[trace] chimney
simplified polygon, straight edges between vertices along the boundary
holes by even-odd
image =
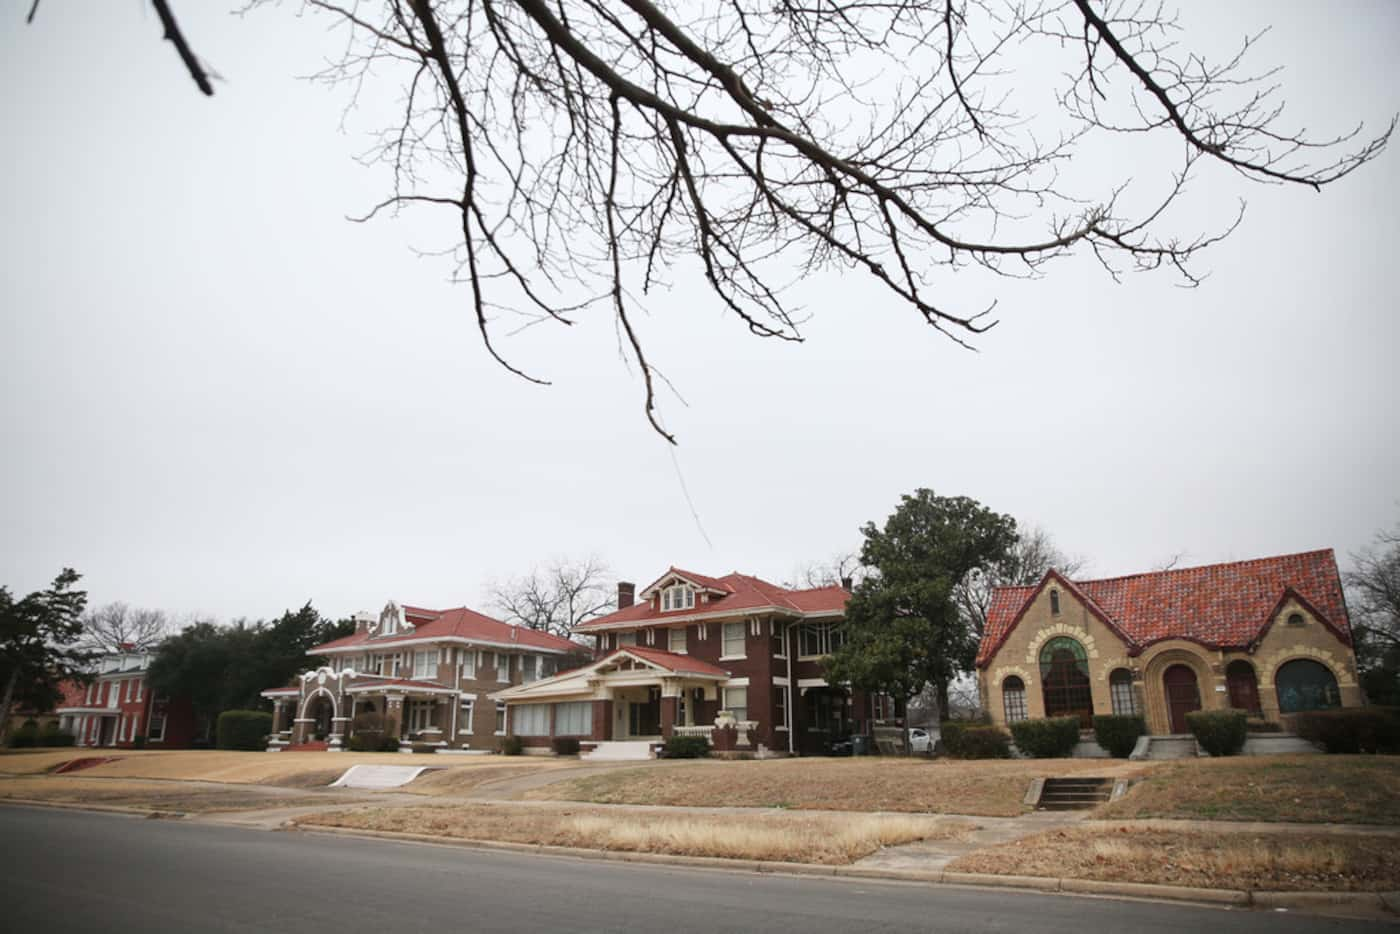
[[[852,590],[853,581],[851,576],[843,576],[840,581],[840,584],[842,588],[848,591]]]
[[[619,581],[617,584],[617,607],[619,610],[633,605],[635,598],[635,584],[631,582]]]

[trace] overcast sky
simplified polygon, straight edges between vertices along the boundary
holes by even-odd
[[[1400,326],[1394,295],[1400,240],[1400,151],[1323,191],[1250,185],[1223,171],[1206,172],[1195,191],[1200,211],[1248,197],[1244,225],[1203,259],[1206,284],[1186,291],[1168,276],[1133,276],[1116,285],[1089,262],[1066,262],[1042,281],[998,290],[952,280],[946,291],[968,307],[998,296],[1001,324],[970,353],[941,338],[864,280],[837,272],[803,282],[795,295],[812,316],[802,346],[754,339],[687,278],[654,301],[642,337],[686,402],[664,399],[664,415],[682,443],[673,452],[644,422],[639,382],[622,361],[605,312],[562,334],[537,327],[502,347],[553,387],[529,386],[489,361],[476,335],[464,289],[447,284],[447,268],[414,252],[450,244],[449,214],[354,225],[344,219],[384,196],[384,176],[355,162],[369,124],[341,120],[346,94],[299,79],[336,50],[320,21],[275,8],[236,18],[207,1],[178,4],[190,40],[223,77],[212,100],[195,93],[146,3],[45,3],[25,28],[28,0],[0,6],[0,152],[0,584],[28,593],[68,565],[82,572],[93,603],[121,600],[184,614],[266,617],[309,600],[334,616],[385,603],[485,606],[490,583],[559,556],[598,555],[622,578],[645,583],[672,564],[718,575],[735,569],[783,581],[800,565],[858,547],[861,523],[880,520],[914,487],[967,496],[1044,528],[1100,575],[1141,571],[1177,554],[1196,564],[1332,546],[1342,557],[1400,518]],[[1187,3],[1184,36],[1236,37],[1272,21],[1259,61],[1289,65],[1282,77],[1292,119],[1322,135],[1400,112],[1400,5],[1377,0],[1343,5]]]

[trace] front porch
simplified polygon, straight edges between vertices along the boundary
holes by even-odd
[[[353,737],[360,736],[367,750],[410,749],[416,744],[445,748],[457,745],[459,692],[434,682],[354,676],[347,673],[332,673],[333,679],[312,672],[302,687],[265,690],[261,696],[273,702],[273,724],[268,751],[298,748],[313,748],[322,743],[330,752],[346,749]]]

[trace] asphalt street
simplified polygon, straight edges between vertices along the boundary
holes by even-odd
[[[0,806],[0,930],[7,932],[318,932],[571,931],[711,933],[731,931],[872,932],[883,931],[1146,932],[1197,930],[1259,932],[1379,930],[1373,925],[1289,914],[966,888],[775,876],[658,867],[291,832],[275,832],[75,811]]]

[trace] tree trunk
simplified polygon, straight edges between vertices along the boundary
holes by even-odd
[[[0,705],[0,746],[3,746],[8,730],[11,707],[18,679],[19,670],[18,666],[13,666],[7,679],[3,699],[3,705]]]
[[[938,710],[937,715],[940,722],[950,718],[949,703],[949,687],[947,681],[943,680],[935,680],[933,683],[935,691]]]

